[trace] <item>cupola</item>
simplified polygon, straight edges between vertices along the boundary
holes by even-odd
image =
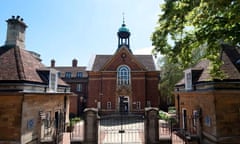
[[[118,37],[118,49],[123,46],[127,46],[125,47],[130,48],[130,43],[129,39],[130,35],[130,31],[129,30],[126,26],[124,18],[123,19],[123,23],[119,29],[117,33]]]

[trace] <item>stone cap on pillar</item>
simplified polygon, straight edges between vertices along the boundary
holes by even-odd
[[[96,108],[86,108],[85,107],[84,112],[91,111],[98,112],[98,109]]]
[[[159,108],[155,107],[146,107],[145,110],[146,112],[149,111],[153,110],[158,111],[159,111]]]

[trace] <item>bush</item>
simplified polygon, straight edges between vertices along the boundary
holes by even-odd
[[[165,120],[167,121],[169,118],[168,114],[165,112],[160,110],[159,113],[159,115],[160,119]]]
[[[177,113],[176,112],[176,108],[172,106],[173,107],[168,107],[168,113],[173,114]]]
[[[73,117],[75,118],[71,118],[70,121],[70,125],[73,125],[71,126],[76,125],[74,124],[78,122],[82,119],[79,117]]]

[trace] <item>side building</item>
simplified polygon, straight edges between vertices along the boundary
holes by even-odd
[[[221,80],[219,79],[213,79],[210,74],[211,63],[205,59],[201,61],[195,66],[184,71],[185,77],[176,85],[175,90],[175,103],[177,110],[178,115],[178,119],[181,131],[182,136],[185,136],[185,139],[192,140],[196,140],[202,144],[224,144],[222,143],[234,144],[239,143],[240,135],[240,127],[239,123],[240,119],[240,47],[235,47],[228,45],[224,44],[221,45],[222,51],[220,59],[221,59],[223,63],[221,69],[225,75],[225,78]]]
[[[86,107],[86,104],[88,96],[88,75],[86,71],[86,67],[84,66],[78,66],[78,61],[75,59],[73,59],[72,62],[72,66],[56,66],[55,63],[56,63],[55,60],[51,60],[51,68],[58,70],[58,76],[64,81],[68,84],[69,84],[71,88],[71,92],[73,92],[73,96],[70,96],[70,107],[69,111],[70,113],[70,117],[78,116],[82,116],[83,115],[83,111]]]
[[[63,81],[57,77],[57,71],[54,69],[45,67],[41,62],[39,55],[33,52],[31,52],[25,49],[25,30],[27,27],[22,18],[13,16],[13,17],[7,20],[7,38],[5,44],[0,47],[0,130],[0,144],[12,143],[17,144],[21,144],[50,143],[60,143],[65,129],[65,125],[68,121],[69,98],[70,92],[70,87]]]

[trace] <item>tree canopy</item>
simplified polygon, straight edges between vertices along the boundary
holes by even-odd
[[[212,63],[212,68],[211,73],[214,78],[222,78],[223,74],[219,70],[221,64],[221,60],[219,59],[220,53],[220,43],[227,43],[231,45],[239,45],[240,39],[240,14],[240,2],[237,0],[220,0],[214,1],[210,0],[165,0],[165,2],[162,6],[161,4],[162,12],[159,16],[158,25],[153,33],[151,38],[153,43],[155,47],[153,51],[155,54],[160,53],[168,57],[171,63],[177,63],[184,68],[189,67],[194,61],[194,59],[197,53],[200,57],[209,59]]]

